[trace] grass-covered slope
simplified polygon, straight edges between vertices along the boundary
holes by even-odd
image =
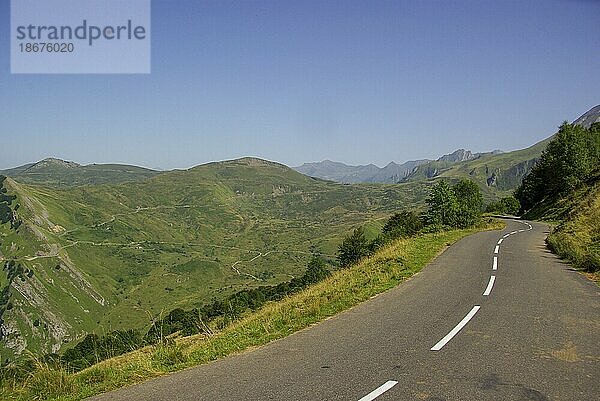
[[[75,163],[52,158],[48,158],[39,162],[25,165],[11,169],[0,171],[1,175],[8,176],[22,183],[46,185],[49,186],[70,186],[104,184],[112,184],[124,182],[143,180],[158,174],[160,172],[140,167],[117,164],[102,164],[80,165]]]
[[[7,400],[76,400],[188,367],[208,362],[242,350],[281,338],[349,308],[397,285],[419,271],[443,249],[463,237],[481,229],[502,229],[503,223],[495,222],[478,229],[447,231],[394,241],[371,256],[347,269],[339,270],[323,281],[281,301],[267,304],[256,312],[250,314],[211,336],[198,335],[179,339],[175,345],[149,347],[102,362],[90,368],[75,374],[71,374],[40,365],[39,369],[24,382],[0,388],[0,395]]]
[[[343,185],[312,179],[279,164],[249,158],[233,161],[207,164],[185,171],[175,171],[124,184],[65,187],[59,188],[24,184],[8,178],[4,182],[7,192],[16,198],[12,203],[11,215],[23,224],[16,228],[9,222],[0,225],[0,257],[5,268],[0,275],[0,284],[7,289],[7,306],[3,314],[0,356],[11,357],[27,350],[39,353],[55,351],[90,332],[102,334],[111,330],[148,327],[152,318],[178,307],[190,308],[223,298],[241,289],[280,283],[302,274],[313,251],[333,258],[341,238],[353,227],[369,222],[367,230],[381,225],[376,221],[405,206],[419,204],[425,197],[426,187],[420,184],[388,185]]]
[[[547,242],[551,249],[561,257],[569,261],[577,268],[590,273],[590,277],[600,284],[600,173],[587,185],[566,198],[548,205],[542,205],[537,209],[537,213],[543,213],[546,218],[555,219],[563,220],[548,237]]]

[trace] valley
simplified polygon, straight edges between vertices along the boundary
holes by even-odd
[[[284,283],[302,275],[312,255],[321,255],[332,268],[336,268],[338,247],[343,237],[356,227],[363,227],[370,240],[379,234],[384,222],[391,214],[403,209],[423,210],[430,187],[440,180],[457,181],[466,177],[478,185],[487,204],[511,194],[541,155],[549,138],[529,148],[512,152],[475,154],[462,149],[433,161],[419,160],[398,184],[366,183],[343,184],[303,175],[284,165],[255,158],[248,158],[204,164],[190,169],[161,172],[122,165],[81,165],[52,158],[3,172],[11,176],[3,179],[3,222],[0,226],[0,261],[3,265],[0,284],[3,290],[0,319],[1,357],[7,361],[31,351],[36,354],[56,353],[72,345],[89,333],[104,334],[115,330],[146,329],[176,308],[198,308],[226,298],[242,290]],[[576,120],[585,125],[598,118],[593,109]]]
[[[280,283],[302,274],[312,254],[318,253],[334,261],[339,240],[353,227],[365,224],[377,232],[380,220],[404,205],[418,205],[425,197],[425,188],[421,184],[348,186],[308,178],[280,164],[248,158],[204,165],[185,171],[173,171],[125,184],[58,187],[24,184],[7,177],[4,182],[8,194],[16,196],[12,206],[15,218],[23,223],[17,228],[2,224],[0,253],[8,275],[8,262],[17,264],[25,273],[13,279],[8,289],[11,308],[3,313],[3,356],[10,358],[25,352],[55,352],[90,332],[103,333],[118,329],[145,328],[155,319],[177,307],[201,306],[216,299],[221,299],[241,289]]]

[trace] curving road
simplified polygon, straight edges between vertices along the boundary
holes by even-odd
[[[507,220],[507,229],[502,232],[482,232],[463,239],[446,251],[416,277],[392,290],[324,322],[266,346],[202,366],[95,397],[93,401],[146,400],[190,401],[195,400],[436,400],[565,400],[597,400],[600,390],[600,292],[597,286],[569,268],[546,250],[544,242],[548,229],[544,224]]]

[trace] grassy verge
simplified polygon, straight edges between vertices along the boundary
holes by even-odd
[[[552,251],[561,257],[569,261],[577,268],[585,272],[588,277],[600,285],[600,183],[580,200],[568,217],[548,236],[547,242]]]
[[[188,367],[205,363],[281,338],[325,319],[360,303],[399,284],[418,272],[449,245],[472,233],[488,229],[501,229],[505,225],[498,221],[491,221],[484,226],[475,229],[450,231],[425,235],[414,238],[398,240],[383,248],[374,255],[347,269],[336,272],[324,281],[279,302],[267,304],[257,312],[250,314],[216,334],[209,337],[199,335],[180,339],[172,345],[149,347],[106,361],[75,374],[53,370],[43,365],[23,383],[0,389],[0,398],[8,400],[77,400]]]

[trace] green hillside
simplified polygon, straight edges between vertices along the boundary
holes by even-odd
[[[553,213],[563,214],[564,219],[549,236],[547,241],[552,250],[560,256],[570,261],[578,268],[591,274],[591,278],[600,284],[600,174],[597,174],[588,184],[572,195],[546,210],[548,217],[557,215]]]
[[[118,183],[142,180],[159,174],[159,172],[141,167],[116,164],[94,164],[82,166],[76,163],[52,158],[48,158],[36,163],[29,164],[6,170],[0,170],[0,175],[8,176],[22,183],[47,185],[50,186],[70,186]]]
[[[550,140],[550,137],[528,148],[504,153],[492,153],[484,154],[472,160],[454,163],[449,161],[433,161],[416,167],[410,175],[403,182],[415,182],[427,180],[435,180],[443,178],[453,180],[457,180],[461,178],[468,178],[478,183],[488,201],[494,200],[511,194],[518,186],[523,178],[531,169]]]
[[[3,291],[2,318],[2,356],[9,357],[26,351],[43,352],[55,351],[90,332],[102,333],[121,328],[147,327],[152,319],[177,307],[192,307],[225,297],[241,289],[283,282],[303,273],[313,251],[333,259],[341,238],[353,227],[369,222],[368,227],[378,227],[375,221],[406,205],[418,205],[425,197],[426,186],[416,183],[397,185],[343,185],[309,178],[282,165],[257,159],[246,159],[208,164],[188,170],[163,173],[145,180],[119,184],[66,187],[53,187],[24,184],[7,177],[3,182],[7,217],[0,227],[0,258],[4,266],[0,281]]]

